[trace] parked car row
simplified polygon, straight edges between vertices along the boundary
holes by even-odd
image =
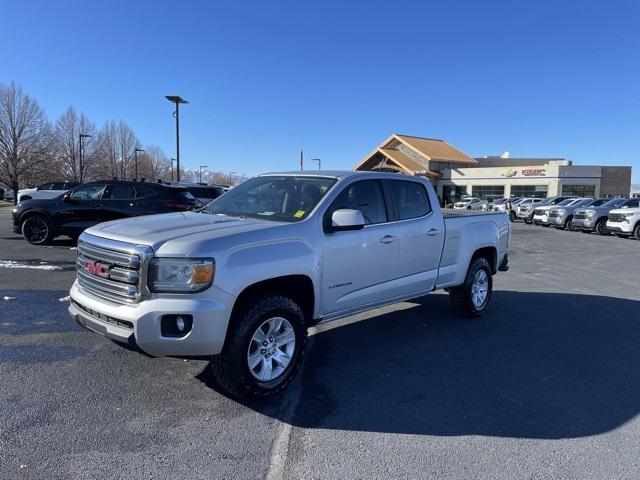
[[[50,243],[55,237],[63,235],[76,239],[85,229],[102,222],[143,215],[185,211],[201,208],[224,193],[223,187],[198,184],[184,184],[172,183],[168,184],[114,180],[110,181],[99,181],[71,186],[69,182],[58,184],[54,183],[39,187],[30,193],[21,189],[19,196],[20,200],[13,211],[13,232],[20,233],[30,243],[39,245]],[[70,185],[69,191],[60,189]],[[27,199],[26,195],[34,195]]]

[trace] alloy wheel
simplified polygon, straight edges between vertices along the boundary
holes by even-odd
[[[261,382],[273,381],[284,373],[291,362],[295,351],[296,339],[294,330],[290,322],[282,317],[273,317],[262,323],[256,330],[252,336],[247,353],[247,364],[252,375]]]
[[[488,276],[485,270],[481,269],[476,272],[471,288],[471,298],[474,305],[478,309],[482,307],[486,300],[488,295],[488,291],[489,281]]]

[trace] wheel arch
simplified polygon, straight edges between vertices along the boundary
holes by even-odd
[[[476,259],[481,258],[485,258],[490,265],[492,274],[496,274],[498,269],[497,260],[497,251],[496,247],[492,246],[486,246],[488,247],[483,247],[476,250],[471,257],[467,270]]]
[[[22,226],[22,223],[28,218],[35,215],[41,215],[47,218],[52,224],[53,226],[53,220],[50,214],[47,212],[43,210],[37,209],[31,209],[21,213],[21,214],[19,218],[19,225]]]

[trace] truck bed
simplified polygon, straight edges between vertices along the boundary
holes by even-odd
[[[477,216],[496,215],[506,215],[505,212],[490,211],[472,210],[462,210],[446,209],[442,209],[442,214],[444,219],[450,218],[463,217]]]

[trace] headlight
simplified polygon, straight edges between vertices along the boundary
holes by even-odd
[[[558,209],[557,212],[558,215],[560,216],[564,216],[566,214],[566,210],[562,209]]]
[[[215,271],[215,263],[213,259],[189,259],[167,258],[156,258],[151,261],[149,276],[149,289],[153,292],[180,293],[193,293],[202,291],[208,288],[213,282]]]
[[[595,212],[593,211],[587,211],[586,214],[587,217],[590,218],[594,216]]]

